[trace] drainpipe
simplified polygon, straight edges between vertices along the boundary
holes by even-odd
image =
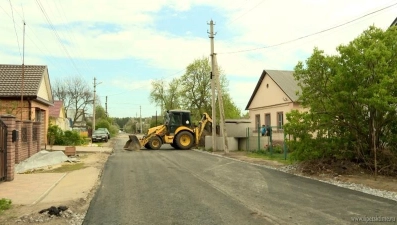
[[[33,120],[31,118],[32,110],[31,112],[32,107],[32,104],[30,98],[28,98],[29,110],[28,109],[29,114],[28,118],[29,116],[29,120]]]

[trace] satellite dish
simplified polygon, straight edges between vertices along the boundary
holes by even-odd
[[[288,101],[288,98],[286,97],[283,98],[284,101]]]

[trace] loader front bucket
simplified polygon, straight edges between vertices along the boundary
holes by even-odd
[[[140,150],[142,146],[141,147],[140,142],[137,136],[135,135],[129,135],[129,139],[124,146],[124,149],[132,151],[135,150]]]

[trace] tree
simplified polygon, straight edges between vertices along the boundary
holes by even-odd
[[[180,108],[181,94],[179,87],[180,80],[174,78],[168,85],[168,89],[165,89],[165,80],[158,80],[152,81],[152,89],[150,95],[150,100],[151,102],[161,106],[162,110]]]
[[[83,116],[83,113],[88,111],[88,107],[93,101],[93,92],[92,90],[85,80],[78,76],[68,78],[57,78],[52,86],[52,90],[54,98],[63,101],[65,108],[65,112],[68,117],[68,111],[72,110],[76,112],[73,119],[71,120],[75,121],[79,118]]]
[[[396,161],[397,153],[396,123],[397,93],[397,27],[392,27],[385,31],[372,26],[347,45],[340,45],[337,49],[338,55],[331,56],[325,55],[323,51],[315,49],[311,57],[307,59],[306,63],[299,62],[295,68],[294,76],[298,81],[302,91],[299,98],[303,106],[310,108],[309,112],[302,113],[296,112],[287,115],[288,123],[285,127],[286,132],[300,139],[291,144],[300,145],[299,149],[313,153],[319,157],[340,157],[358,160],[373,168],[368,162],[375,160],[376,154],[379,153],[380,165],[397,171]],[[306,155],[301,152],[295,155]]]
[[[171,83],[169,83],[167,89],[163,88],[166,86],[164,80],[160,80],[152,82],[152,90],[150,98],[152,102],[165,107],[164,109],[173,109],[180,108],[190,110],[192,115],[192,120],[200,120],[202,114],[203,112],[212,113],[211,94],[211,81],[210,77],[211,71],[211,67],[208,58],[204,57],[203,58],[194,60],[192,63],[187,66],[185,74],[181,77],[177,79],[173,79]],[[240,118],[240,111],[236,105],[233,102],[227,91],[228,82],[224,74],[221,70],[219,71],[220,77],[220,83],[223,93],[224,106],[226,118]],[[217,107],[218,112],[217,114],[219,118],[219,108]]]
[[[124,127],[126,124],[130,119],[130,117],[125,117],[121,118],[116,117],[112,118],[115,123],[117,123],[120,128],[124,128]]]

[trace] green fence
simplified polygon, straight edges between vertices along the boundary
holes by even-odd
[[[245,150],[250,151],[268,151],[271,155],[276,154],[283,154],[285,159],[287,159],[288,149],[286,144],[286,140],[289,140],[287,136],[284,132],[283,128],[275,126],[266,127],[268,132],[262,137],[261,131],[261,127],[260,126],[256,127],[246,127],[246,133]]]

